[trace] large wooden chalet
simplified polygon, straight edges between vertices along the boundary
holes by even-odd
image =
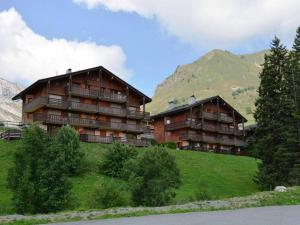
[[[101,66],[75,72],[68,70],[66,74],[61,75],[38,80],[13,98],[13,100],[23,99],[22,112],[22,121],[26,124],[36,122],[42,127],[49,132],[53,132],[62,125],[68,124],[74,127],[78,132],[82,141],[90,142],[111,143],[117,140],[126,143],[138,146],[146,146],[148,143],[140,138],[145,131],[145,121],[149,119],[150,115],[145,109],[145,104],[151,102],[151,99],[103,67]]]
[[[212,151],[217,152],[238,154],[245,143],[243,139],[244,135],[244,124],[247,120],[223,99],[219,96],[210,97],[202,100],[196,101],[195,96],[191,96],[189,99],[188,104],[182,106],[174,107],[174,102],[170,101],[168,110],[151,117],[154,125],[154,136],[159,143],[170,141],[177,143],[177,147],[181,149],[188,149]]]

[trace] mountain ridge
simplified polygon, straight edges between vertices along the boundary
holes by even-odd
[[[167,103],[171,98],[179,105],[185,103],[188,97],[193,94],[195,95],[197,99],[200,99],[216,95],[220,95],[247,118],[250,124],[254,122],[253,116],[250,112],[254,110],[254,102],[257,95],[256,89],[257,90],[259,83],[259,74],[261,70],[261,66],[264,60],[264,55],[269,51],[263,50],[249,54],[235,54],[226,50],[214,49],[191,63],[177,66],[173,74],[169,76],[161,83],[157,87],[151,102],[148,106],[148,110],[153,114],[159,113],[167,108]]]
[[[22,104],[21,101],[13,101],[11,98],[24,89],[22,86],[16,83],[11,82],[5,79],[0,77],[0,121],[8,121],[17,122],[21,121]]]

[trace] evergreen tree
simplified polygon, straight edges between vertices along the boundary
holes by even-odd
[[[289,175],[291,183],[296,185],[300,185],[300,26],[297,29],[293,47],[289,59],[289,78],[286,80],[290,80],[288,87],[290,91],[291,98],[293,98],[295,106],[293,116],[294,120],[292,125],[291,123],[291,127],[294,128],[295,138],[295,145],[291,150],[291,156],[293,159],[293,169]]]
[[[178,168],[174,157],[166,151],[166,149],[159,147],[155,147],[144,152],[138,155],[138,157],[127,162],[126,167],[127,171],[130,171],[129,182],[132,194],[133,201],[135,205],[156,206],[160,206],[170,202],[176,195],[175,190],[180,186],[181,182],[180,176],[180,172]]]
[[[254,115],[257,122],[257,126],[254,137],[254,141],[257,152],[262,161],[261,165],[259,165],[259,171],[257,177],[257,181],[263,189],[272,189],[275,185],[284,184],[288,182],[287,175],[291,170],[287,153],[286,138],[289,138],[290,132],[286,130],[288,126],[285,120],[285,116],[290,113],[290,109],[291,105],[290,101],[286,102],[288,98],[284,92],[286,84],[284,83],[287,66],[287,49],[281,44],[279,39],[275,37],[271,44],[270,54],[265,56],[265,61],[263,65],[263,69],[260,75],[261,82],[259,88],[259,97],[256,102],[256,111]]]
[[[15,160],[14,167],[9,172],[8,180],[9,186],[13,192],[13,203],[17,213],[44,213],[57,211],[66,207],[70,199],[70,192],[71,186],[67,178],[65,161],[63,152],[55,148],[51,145],[52,141],[48,138],[42,129],[35,125],[32,126],[24,130],[22,139],[18,150],[15,155]]]
[[[64,154],[65,165],[67,170],[66,172],[70,175],[74,175],[78,174],[84,157],[84,153],[80,147],[80,142],[78,134],[72,127],[68,126],[64,126],[59,129],[59,130],[55,138],[54,143],[54,148],[56,148],[56,152],[61,152],[59,153]]]

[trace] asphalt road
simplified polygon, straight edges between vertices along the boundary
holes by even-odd
[[[210,212],[197,212],[189,213],[171,214],[157,215],[138,217],[123,218],[88,221],[84,221],[65,223],[58,223],[56,224],[73,225],[300,225],[300,206],[276,206],[272,207],[251,208]]]

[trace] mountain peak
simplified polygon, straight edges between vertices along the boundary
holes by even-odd
[[[252,123],[253,119],[252,115],[247,113],[254,109],[254,102],[257,95],[256,90],[259,84],[259,79],[258,75],[261,70],[261,64],[263,63],[265,51],[262,51],[251,54],[239,55],[226,50],[215,49],[202,56],[194,62],[177,67],[174,73],[165,79],[162,83],[157,86],[155,93],[150,104],[148,104],[148,108],[151,113],[158,113],[167,108],[167,103],[169,99],[174,99],[180,104],[184,102],[193,92],[198,99],[200,99],[216,95],[220,95],[245,116]]]
[[[15,83],[13,83],[5,79],[0,77],[0,103],[1,101],[0,110],[0,121],[20,121],[21,119],[21,102],[12,101],[11,98],[18,93],[23,90],[23,87]]]

